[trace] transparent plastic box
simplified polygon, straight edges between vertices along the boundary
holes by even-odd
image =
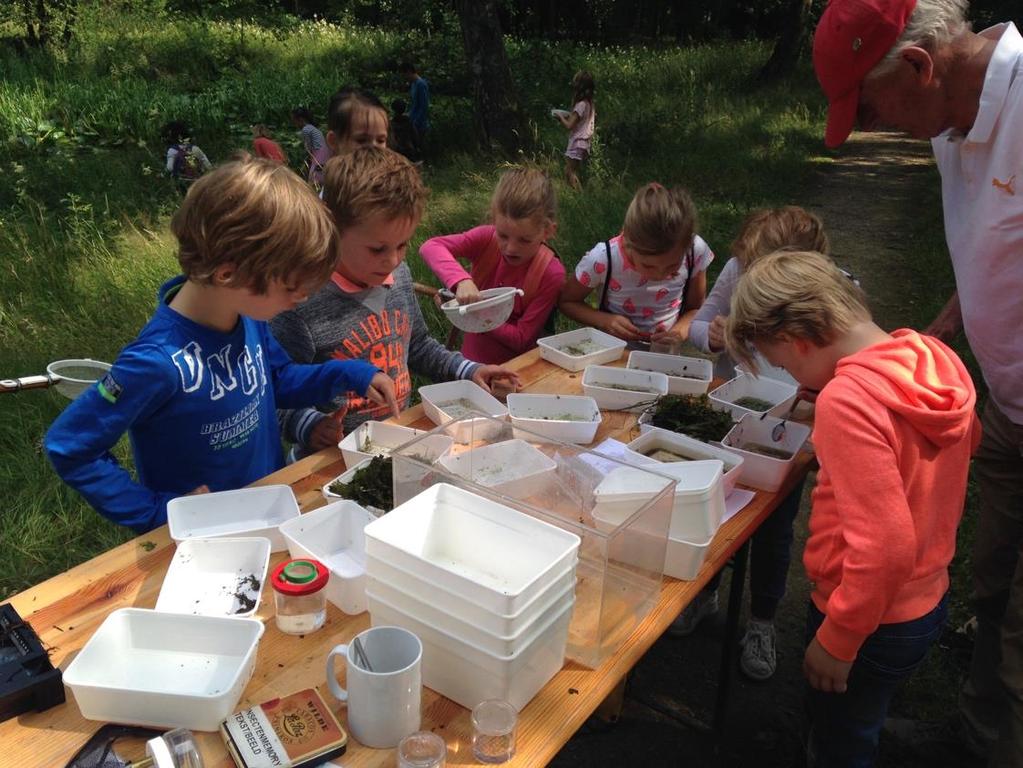
[[[621,645],[655,605],[663,582],[663,569],[674,500],[675,480],[652,469],[643,469],[649,474],[648,493],[636,494],[635,509],[613,526],[598,525],[593,516],[594,491],[608,472],[627,464],[579,445],[554,441],[497,419],[475,416],[456,420],[456,426],[468,437],[467,444],[453,446],[453,456],[519,437],[555,462],[553,477],[543,484],[510,484],[499,491],[485,485],[490,466],[479,466],[481,477],[475,478],[471,455],[456,475],[437,463],[425,461],[418,441],[429,439],[429,435],[413,440],[394,451],[394,502],[398,506],[439,482],[450,484],[562,528],[580,537],[574,609],[569,631],[567,657],[583,665],[595,668]],[[453,426],[449,423],[429,434],[441,434]]]

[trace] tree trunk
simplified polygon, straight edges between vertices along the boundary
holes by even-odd
[[[477,140],[482,148],[488,149],[496,145],[508,152],[513,152],[521,146],[523,134],[521,116],[509,67],[496,7],[496,0],[456,0],[455,5],[459,18],[465,52],[469,67],[474,104],[474,126]]]
[[[794,70],[805,43],[807,32],[807,22],[812,0],[790,0],[783,24],[782,32],[777,40],[771,56],[759,73],[758,78],[762,81],[770,81],[778,79],[789,74]]]

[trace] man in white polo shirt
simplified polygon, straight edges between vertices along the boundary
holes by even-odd
[[[927,331],[948,341],[964,328],[991,395],[983,415],[984,437],[975,462],[981,505],[974,554],[974,594],[978,633],[969,677],[959,701],[967,732],[990,751],[989,766],[1023,766],[1023,487],[1023,38],[1011,22],[974,34],[966,22],[967,0],[831,0],[815,30],[814,67],[829,104],[825,142],[833,147],[843,143],[856,123],[864,130],[890,126],[931,142],[941,177],[946,237],[958,290]]]

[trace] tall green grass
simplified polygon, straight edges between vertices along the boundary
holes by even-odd
[[[160,124],[183,118],[194,127],[197,141],[216,162],[249,143],[248,126],[255,121],[269,122],[297,165],[302,151],[286,117],[293,105],[308,104],[321,114],[332,91],[349,81],[372,86],[385,101],[407,92],[394,70],[395,63],[411,54],[431,81],[434,160],[423,170],[433,193],[415,245],[433,234],[463,229],[483,221],[496,178],[506,160],[472,151],[469,93],[457,29],[429,37],[287,19],[273,29],[246,22],[204,22],[178,17],[138,18],[92,10],[82,23],[78,44],[63,58],[35,52],[21,58],[0,45],[0,167],[7,181],[0,189],[0,377],[40,373],[50,360],[77,355],[112,360],[152,314],[157,286],[177,269],[166,220],[181,198],[161,174],[164,148],[157,140]],[[752,90],[750,83],[769,50],[756,43],[677,48],[600,48],[574,44],[508,40],[509,57],[528,124],[528,149],[517,160],[537,163],[559,179],[560,219],[555,245],[570,268],[595,243],[617,232],[634,187],[652,179],[689,186],[701,212],[700,232],[723,257],[742,217],[752,207],[789,202],[799,194],[818,150],[824,108],[808,71],[774,88]],[[0,598],[68,568],[127,537],[104,521],[56,478],[39,449],[44,432],[65,403],[56,393],[28,392],[4,396],[0,409],[0,553]],[[598,142],[581,194],[560,183],[565,132],[547,113],[569,102],[571,73],[583,66],[596,73]],[[447,331],[436,312],[424,307],[438,337]],[[415,256],[409,259],[417,279],[433,280]],[[117,455],[128,460],[123,441]]]

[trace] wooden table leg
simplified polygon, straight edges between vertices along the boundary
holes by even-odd
[[[613,724],[619,720],[624,703],[626,686],[628,678],[627,673],[618,684],[597,708],[594,712],[594,716],[606,723]]]
[[[716,699],[712,726],[718,748],[724,743],[729,691],[738,649],[738,627],[744,593],[745,581],[750,545],[750,538],[737,550],[733,558],[733,570],[729,594]]]

